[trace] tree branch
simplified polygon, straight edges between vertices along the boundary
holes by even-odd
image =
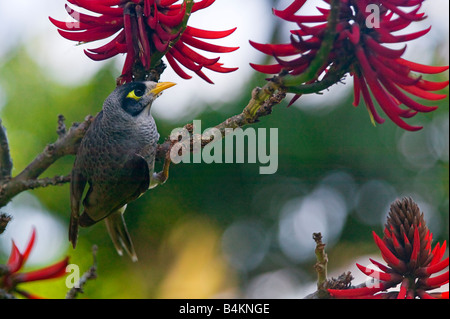
[[[281,82],[279,77],[275,76],[262,88],[256,87],[252,92],[252,96],[249,102],[240,114],[231,117],[214,127],[219,129],[223,137],[225,137],[226,129],[232,129],[241,128],[247,125],[258,122],[259,118],[272,114],[272,108],[282,102],[286,96],[285,92],[281,87]],[[170,152],[174,144],[169,138],[166,138],[165,143],[158,145],[156,157],[158,160],[167,159]],[[204,147],[213,141],[213,137],[209,140],[202,139],[198,136],[191,135],[191,152],[193,149],[194,139],[201,139],[201,146]],[[189,123],[184,126],[191,134],[193,131],[193,124]]]
[[[316,270],[318,277],[318,281],[317,286],[319,290],[324,289],[327,281],[327,270],[328,258],[326,253],[325,252],[325,245],[322,241],[322,237],[321,233],[314,233],[313,238],[316,243],[316,247],[315,252],[317,260],[317,262],[314,267]]]
[[[61,121],[61,115],[58,121],[59,125],[57,130],[59,136],[56,142],[52,144],[48,144],[42,153],[37,156],[21,173],[14,178],[16,180],[22,180],[36,179],[50,166],[58,159],[66,155],[75,155],[77,151],[79,144],[93,120],[95,118],[90,115],[85,118],[83,123],[74,123],[67,133],[62,134]]]
[[[71,180],[69,176],[56,176],[52,178],[38,179],[38,177],[60,158],[67,155],[75,155],[82,139],[94,118],[89,114],[82,123],[74,123],[67,133],[64,122],[64,118],[61,114],[58,118],[58,128],[57,130],[58,138],[56,142],[52,144],[48,144],[42,152],[20,173],[16,176],[7,180],[0,181],[0,207],[5,206],[13,197],[22,192],[29,189],[33,189],[39,187],[45,187],[51,185],[60,185],[66,183]]]
[[[13,166],[13,164],[10,155],[9,145],[6,132],[6,130],[3,126],[0,118],[0,182],[1,180],[10,179]]]
[[[317,262],[314,266],[317,273],[318,278],[317,287],[317,291],[305,297],[305,299],[330,299],[330,295],[327,289],[348,289],[351,284],[353,277],[350,272],[342,273],[336,280],[335,278],[327,279],[327,275],[328,257],[325,251],[325,245],[322,241],[322,233],[314,233],[313,238],[316,243],[316,247],[315,251]]]
[[[0,213],[0,234],[1,234],[5,231],[8,224],[11,221],[12,217],[4,213]],[[1,276],[1,272],[0,270],[0,274]],[[1,264],[0,266],[1,268]]]
[[[96,258],[98,248],[95,244],[92,248],[93,261],[93,265],[89,268],[89,270],[84,273],[77,284],[72,288],[70,289],[66,295],[65,299],[75,299],[78,294],[79,293],[83,293],[83,288],[86,284],[88,280],[92,280],[97,278],[97,258]]]

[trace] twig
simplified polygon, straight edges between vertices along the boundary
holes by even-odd
[[[322,241],[322,237],[321,233],[314,233],[313,238],[316,243],[316,247],[315,251],[317,262],[314,266],[318,276],[317,291],[305,297],[305,299],[330,299],[330,294],[328,293],[328,289],[347,289],[350,287],[353,277],[350,272],[342,273],[337,279],[335,278],[327,279],[327,271],[328,257],[325,251],[325,245]]]
[[[325,252],[325,245],[322,241],[322,237],[321,233],[314,233],[313,238],[316,243],[316,247],[315,252],[317,261],[314,267],[317,273],[318,278],[317,285],[317,291],[305,297],[305,299],[328,299],[330,296],[327,290],[328,286],[327,275],[327,268],[328,258]]]
[[[93,120],[93,116],[88,115],[82,123],[74,123],[66,134],[60,134],[60,127],[61,123],[59,118],[58,133],[59,137],[55,143],[47,145],[43,152],[36,157],[21,173],[14,178],[16,180],[22,180],[36,179],[50,166],[58,159],[66,155],[75,155],[80,142]]]
[[[59,137],[59,138],[63,138],[66,134],[65,117],[62,115],[58,115],[58,124],[57,133]]]
[[[340,290],[344,289],[348,289],[351,287],[351,283],[354,278],[351,273],[350,271],[342,273],[338,278],[331,278],[327,283],[327,288],[330,289],[340,289]],[[360,288],[358,287],[353,287],[356,288]]]
[[[0,234],[2,234],[5,230],[9,222],[11,221],[12,217],[4,213],[0,213]],[[0,273],[1,275],[1,271]]]
[[[22,183],[24,190],[39,188],[44,187],[62,185],[70,182],[71,178],[71,175],[68,175],[64,176],[56,176],[52,178],[47,178],[31,180],[23,181],[18,181],[18,183]]]
[[[96,257],[98,248],[95,244],[92,248],[93,261],[93,265],[91,266],[89,270],[84,273],[77,284],[72,288],[70,289],[66,295],[65,299],[74,299],[76,298],[78,293],[83,293],[83,287],[86,285],[87,281],[92,280],[97,278],[97,259]]]
[[[38,177],[60,158],[67,155],[75,155],[82,139],[93,120],[92,116],[88,115],[82,123],[74,123],[67,132],[64,122],[64,118],[61,114],[58,118],[58,126],[57,130],[58,138],[55,143],[47,145],[42,153],[41,153],[20,173],[16,176],[7,180],[0,180],[0,207],[5,206],[13,197],[22,192],[29,189],[33,189],[39,187],[45,187],[51,185],[60,185],[70,181],[70,176],[57,176],[52,178],[38,179]]]
[[[314,233],[313,238],[316,243],[316,247],[315,252],[317,260],[317,262],[314,267],[317,273],[318,277],[318,281],[317,286],[319,290],[324,288],[325,285],[327,281],[327,270],[328,258],[326,253],[325,252],[325,245],[322,241],[322,237],[321,233]]]
[[[223,137],[225,137],[226,129],[232,129],[241,128],[247,125],[258,122],[259,118],[272,114],[272,108],[282,102],[286,96],[285,91],[280,88],[281,83],[276,75],[262,88],[256,87],[252,92],[252,97],[247,105],[240,114],[231,117],[214,127],[219,129]],[[158,146],[156,158],[159,160],[165,159],[175,143],[167,138],[166,141]],[[212,139],[209,140],[201,139],[201,146],[204,147],[214,140]],[[191,123],[184,126],[187,131],[192,132],[193,130],[193,124]],[[191,151],[193,151],[193,141],[198,136],[191,136]]]
[[[3,126],[0,118],[0,180],[10,179],[13,166],[12,160],[11,160],[8,140],[6,132],[6,130]]]

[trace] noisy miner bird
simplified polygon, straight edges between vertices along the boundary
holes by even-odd
[[[104,219],[110,236],[120,256],[124,248],[134,262],[138,260],[123,217],[127,204],[141,196],[147,190],[156,186],[165,180],[158,174],[154,173],[154,164],[159,134],[154,120],[150,113],[152,104],[162,91],[176,84],[169,82],[156,83],[148,81],[146,82],[133,82],[118,87],[108,96],[103,105],[103,109],[98,114],[86,133],[80,145],[73,168],[70,191],[71,213],[69,233],[69,239],[75,248],[78,235],[78,227],[88,227]],[[84,209],[80,216],[80,203],[87,183],[89,187],[83,200]]]

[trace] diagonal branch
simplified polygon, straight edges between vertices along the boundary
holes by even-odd
[[[60,115],[58,119],[58,128],[57,130],[58,138],[56,142],[52,144],[48,144],[42,152],[20,173],[16,176],[7,180],[0,180],[0,207],[5,206],[13,197],[22,192],[29,189],[33,189],[39,187],[45,187],[51,185],[60,185],[70,181],[70,176],[56,176],[52,178],[38,179],[38,177],[60,158],[67,155],[75,155],[82,139],[93,120],[93,116],[87,116],[82,123],[74,123],[67,132],[64,123],[64,117]]]
[[[60,158],[67,155],[75,155],[79,145],[83,137],[93,120],[93,116],[88,115],[82,123],[74,123],[67,133],[64,134],[61,127],[61,116],[59,119],[58,133],[59,137],[55,143],[47,145],[42,153],[41,153],[18,175],[13,179],[17,181],[21,181],[38,178],[45,170]]]
[[[225,137],[226,129],[233,129],[240,128],[258,122],[259,118],[272,114],[272,108],[282,102],[286,96],[285,92],[281,87],[281,82],[279,77],[275,76],[262,88],[256,87],[252,92],[252,97],[247,105],[240,114],[238,114],[227,119],[221,123],[215,126],[222,133],[222,137]],[[163,144],[158,145],[157,155],[156,156],[158,160],[167,159],[167,154],[169,154],[174,143],[168,138]],[[201,146],[204,147],[213,141],[213,137],[209,140],[201,139]],[[184,128],[191,133],[193,132],[193,124],[191,123],[184,126]],[[202,139],[199,136],[191,135],[191,151],[193,151],[193,147],[194,139],[198,138]]]
[[[74,299],[77,297],[78,293],[83,293],[83,288],[89,280],[93,280],[97,278],[97,252],[98,248],[95,244],[92,248],[93,261],[93,265],[85,272],[75,286],[70,289],[67,293],[65,299]]]

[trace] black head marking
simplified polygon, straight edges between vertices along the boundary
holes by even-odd
[[[147,88],[145,84],[141,82],[133,82],[123,86],[122,91],[121,100],[122,98],[121,105],[122,109],[132,116],[136,116],[140,114],[148,104],[149,100],[144,98]]]

